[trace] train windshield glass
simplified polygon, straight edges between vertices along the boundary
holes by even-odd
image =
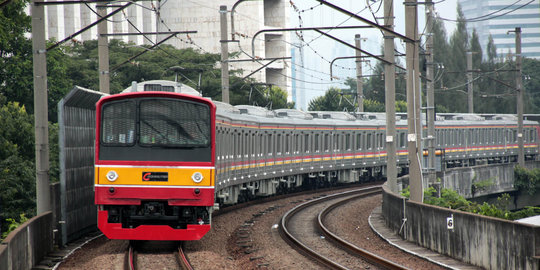
[[[136,106],[134,101],[122,101],[120,102],[116,102],[103,107],[103,115],[102,119],[103,123],[102,128],[102,142],[109,145],[128,146],[134,144],[135,140]]]
[[[142,99],[138,101],[133,100],[108,103],[103,107],[102,120],[102,144],[110,146],[132,146],[136,144],[143,147],[206,147],[210,146],[211,126],[210,109],[206,104],[193,103],[185,100],[163,99]]]
[[[210,141],[210,111],[208,106],[200,104],[177,100],[157,99],[149,99],[140,101],[139,121],[140,123],[140,144],[144,146],[160,146],[183,147],[205,147],[209,145]]]

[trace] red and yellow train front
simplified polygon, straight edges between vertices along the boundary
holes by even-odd
[[[193,96],[172,93],[156,92],[142,92],[116,95],[103,98],[97,103],[96,114],[95,202],[98,207],[98,227],[109,239],[152,240],[199,240],[210,230],[212,208],[214,204],[215,162],[215,106],[208,100]]]

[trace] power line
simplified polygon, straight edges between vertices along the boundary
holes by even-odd
[[[523,0],[518,0],[512,4],[501,9],[491,13],[487,15],[483,15],[475,18],[461,20],[457,19],[449,19],[438,16],[441,20],[455,22],[474,22],[485,21],[500,17],[506,15],[522,8],[530,4],[536,0],[531,0],[528,2],[504,13],[496,15],[491,17],[486,18],[484,17],[489,16],[495,13],[500,12],[512,6],[518,2],[522,1]]]

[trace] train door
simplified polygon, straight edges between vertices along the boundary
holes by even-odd
[[[274,153],[274,136],[273,131],[268,131],[266,135],[266,153],[265,172],[267,173],[271,173],[274,169]]]
[[[312,149],[311,151],[312,145],[311,138],[312,136],[309,131],[304,131],[303,133],[302,131],[303,143],[303,159],[301,165],[302,168],[304,168],[308,169],[313,166],[312,163]]]
[[[284,162],[283,155],[283,146],[284,135],[283,133],[280,129],[276,134],[275,157],[275,161],[273,173],[275,174],[277,171],[278,175],[283,169]]]
[[[291,131],[287,130],[286,132],[284,144],[284,156],[285,160],[284,167],[285,173],[288,174],[292,171],[292,152],[293,154],[292,142],[294,135]]]

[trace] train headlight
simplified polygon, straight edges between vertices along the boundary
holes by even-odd
[[[107,180],[111,181],[112,182],[116,181],[118,178],[118,174],[114,171],[109,171],[106,175]]]
[[[203,176],[202,173],[198,172],[196,172],[191,176],[193,177],[191,177],[194,182],[199,183],[203,180]]]

